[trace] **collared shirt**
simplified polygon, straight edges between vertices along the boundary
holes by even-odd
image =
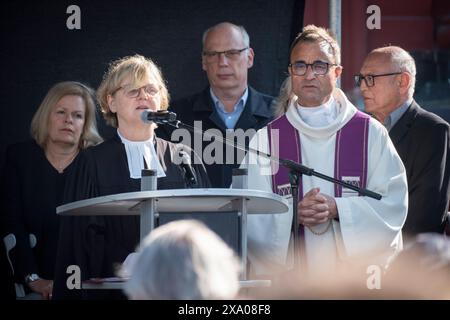
[[[412,98],[408,100],[398,108],[396,109],[386,117],[385,122],[384,120],[384,125],[388,131],[390,131],[402,116],[405,113],[412,102]]]
[[[158,159],[154,145],[154,139],[149,139],[145,141],[132,141],[125,138],[120,134],[119,130],[116,130],[121,140],[124,145],[126,152],[128,165],[130,174],[130,178],[135,179],[141,179],[141,169],[152,169],[157,171],[157,177],[166,177],[165,173]]]
[[[225,124],[228,129],[233,129],[235,126],[243,110],[248,98],[248,88],[246,88],[242,96],[234,107],[232,112],[227,112],[223,104],[217,97],[214,93],[210,87],[210,92],[212,99],[214,103],[215,109],[222,120]]]

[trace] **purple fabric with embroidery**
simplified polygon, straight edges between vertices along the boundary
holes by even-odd
[[[367,179],[368,135],[368,126],[370,117],[362,112],[358,111],[347,124],[336,133],[334,172],[335,178],[355,184],[366,189]],[[284,115],[268,124],[268,130],[269,148],[271,155],[279,158],[286,159],[302,163],[300,137],[298,132],[289,122],[286,116]],[[283,196],[291,194],[289,180],[289,169],[280,166],[277,173],[272,176],[272,191]],[[303,197],[303,190],[302,179],[301,176],[299,180],[298,196],[299,202]],[[342,186],[335,184],[335,197],[342,197]],[[304,238],[304,226],[300,225],[298,230],[300,238]],[[278,141],[274,141],[273,136],[273,130],[278,130],[279,137]],[[305,252],[304,241],[300,241],[301,252]],[[280,142],[279,148],[274,148],[272,144]],[[279,150],[277,154],[272,154],[272,150]],[[352,178],[354,181],[347,181]]]
[[[368,130],[369,116],[359,111],[350,120],[336,135],[335,158],[335,178],[341,179],[344,177],[359,177],[359,183],[354,183],[362,187],[366,188],[367,180]],[[295,161],[301,164],[301,144],[298,132],[289,122],[285,115],[284,115],[268,124],[269,149],[272,156]],[[289,170],[280,165],[278,172],[272,176],[272,192],[283,195],[284,186],[289,185]],[[342,196],[342,187],[335,184],[335,196],[338,197]],[[279,141],[274,141],[272,135],[274,129],[278,130],[279,136]],[[303,196],[302,184],[300,179],[299,188],[299,199],[301,200]],[[273,148],[273,144],[279,142],[280,148]],[[278,150],[278,154],[272,152],[272,150]]]
[[[368,126],[370,117],[362,112],[358,111],[348,123],[340,130],[336,133],[335,156],[335,172],[334,177],[340,180],[346,181],[361,187],[366,188],[367,180],[367,168],[368,146]],[[335,197],[342,197],[342,186],[335,184]],[[357,182],[348,181],[347,177],[359,177],[359,183]]]

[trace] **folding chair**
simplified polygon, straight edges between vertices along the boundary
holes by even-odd
[[[15,235],[11,233],[2,238],[6,249],[6,255],[12,271],[13,277],[15,273],[13,265],[10,256],[10,251],[15,247],[17,243]],[[16,298],[21,299],[25,298],[26,294],[25,295],[25,290],[23,285],[19,283],[15,283]],[[37,240],[34,234],[29,234],[30,247],[33,248],[37,245]]]

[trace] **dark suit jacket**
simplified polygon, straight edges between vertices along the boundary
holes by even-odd
[[[202,121],[202,130],[215,129],[219,129],[223,137],[225,137],[226,131],[226,126],[215,109],[213,100],[210,95],[210,88],[208,87],[201,92],[192,96],[173,102],[169,110],[177,113],[177,119],[190,126],[194,126],[194,121]],[[272,105],[273,97],[261,93],[250,87],[247,101],[243,111],[236,124],[235,129],[241,129],[245,131],[249,129],[255,129],[255,131],[267,125],[273,118]],[[236,151],[231,147],[224,147],[222,151],[224,162],[208,164],[204,157],[202,159],[207,170],[212,187],[219,188],[227,188],[231,185],[232,173],[232,169],[238,167],[245,153]],[[157,136],[167,140],[170,140],[173,129],[166,125],[160,125],[156,132]],[[191,146],[198,155],[203,154],[203,150],[209,153],[210,148],[206,150],[204,149],[212,142],[208,141],[203,142],[201,151],[196,149],[194,142],[194,135],[191,134]],[[226,156],[234,153],[234,159],[231,158],[225,165]],[[253,135],[248,135],[245,140],[246,146]],[[203,138],[197,137],[199,141]],[[173,141],[184,143],[183,141]]]
[[[442,233],[444,230],[449,198],[449,178],[450,174],[449,145],[449,124],[438,116],[423,109],[414,101],[408,109],[390,131],[390,136],[405,166],[408,180],[409,198],[409,206],[407,219],[403,229],[406,236],[413,236],[419,233],[428,232],[437,232]]]

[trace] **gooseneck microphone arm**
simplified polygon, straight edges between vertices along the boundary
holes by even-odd
[[[176,119],[176,114],[172,112],[162,111],[158,111],[159,114],[164,114],[165,116],[154,117],[154,120],[148,120],[145,122],[152,121],[158,124],[164,124],[169,125],[175,128],[183,128],[197,134],[201,134],[209,138],[213,138],[221,143],[228,145],[245,152],[249,152],[275,162],[287,168],[291,171],[295,172],[301,175],[315,176],[319,178],[342,186],[357,192],[361,195],[370,197],[379,200],[383,197],[379,194],[367,189],[358,187],[354,185],[318,172],[311,168],[287,159],[278,158],[252,148],[244,146],[229,139],[225,138],[205,132],[198,128],[187,125]]]
[[[379,200],[383,197],[381,195],[372,191],[362,188],[353,185],[315,171],[312,169],[291,160],[279,158],[259,151],[255,149],[241,145],[229,139],[218,136],[205,132],[198,128],[187,125],[177,120],[175,113],[166,111],[167,115],[165,115],[161,118],[158,116],[153,116],[151,120],[159,124],[166,124],[176,128],[181,128],[186,129],[195,134],[200,134],[209,138],[213,138],[223,144],[228,145],[245,152],[250,152],[256,155],[261,156],[285,167],[290,170],[289,180],[291,185],[293,199],[293,218],[291,227],[291,231],[294,241],[294,273],[298,270],[306,270],[306,251],[304,238],[299,236],[298,230],[299,226],[297,211],[298,209],[298,189],[299,179],[301,175],[315,176],[319,178],[342,186],[355,191],[364,196],[367,196]],[[149,120],[151,116],[147,116],[146,119]]]

